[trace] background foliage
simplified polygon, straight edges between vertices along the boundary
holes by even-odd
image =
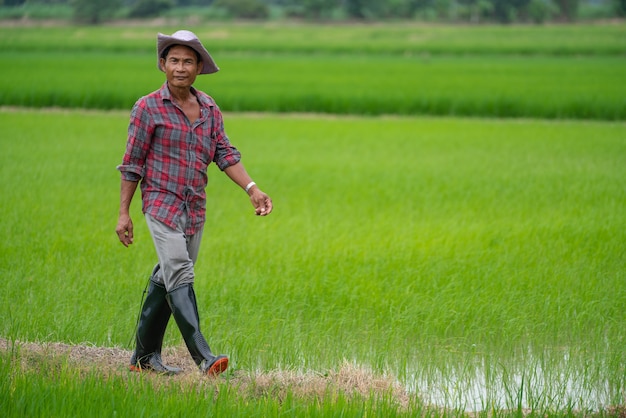
[[[237,18],[250,19],[294,18],[312,20],[370,20],[406,19],[428,21],[467,22],[473,23],[488,22],[510,23],[515,22],[526,22],[541,23],[549,21],[570,22],[582,19],[603,19],[624,17],[626,12],[626,0],[0,0],[1,17],[65,17],[68,7],[72,9],[74,18],[79,21],[94,24],[113,18],[146,18],[160,16],[182,16],[211,19]],[[42,15],[42,7],[47,11]]]

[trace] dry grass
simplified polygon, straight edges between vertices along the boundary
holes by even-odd
[[[235,388],[242,397],[269,397],[280,400],[289,395],[305,399],[319,399],[339,396],[370,398],[372,397],[388,399],[403,409],[408,407],[412,397],[394,377],[377,375],[370,370],[346,362],[336,371],[332,370],[323,374],[314,372],[300,372],[287,370],[259,371],[246,371],[240,370],[214,378],[201,375],[184,347],[164,349],[163,356],[167,364],[182,368],[183,372],[175,376],[164,376],[152,373],[147,373],[141,376],[151,380],[154,385],[178,385],[189,390],[196,390],[199,385],[208,385],[208,389],[217,389],[217,385],[227,382],[230,387]],[[37,370],[44,365],[63,363],[80,373],[96,372],[105,377],[114,375],[135,377],[140,375],[128,371],[127,366],[132,352],[121,348],[100,347],[83,344],[72,345],[58,342],[39,343],[12,341],[0,338],[0,350],[12,352],[22,370]]]

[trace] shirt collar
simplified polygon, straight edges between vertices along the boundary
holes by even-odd
[[[199,91],[192,86],[191,88],[191,92],[197,99],[202,109],[203,108],[207,108],[213,105],[210,100],[207,99],[204,94],[199,94]],[[163,100],[172,101],[171,94],[168,85],[167,81],[165,81],[160,90],[161,96]]]

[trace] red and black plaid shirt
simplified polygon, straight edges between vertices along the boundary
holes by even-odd
[[[132,109],[128,131],[128,139],[122,164],[117,167],[124,180],[135,181],[141,180],[142,210],[172,228],[176,228],[181,214],[186,211],[188,218],[185,234],[195,234],[204,225],[206,213],[207,168],[212,161],[222,170],[239,162],[241,157],[239,152],[230,142],[225,133],[221,112],[213,99],[204,93],[192,88],[192,92],[200,103],[201,115],[197,121],[189,121],[179,106],[174,103],[166,82],[160,89],[138,100]]]

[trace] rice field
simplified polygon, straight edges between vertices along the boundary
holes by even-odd
[[[232,356],[232,374],[283,370],[324,375],[347,363],[396,379],[416,398],[406,415],[431,405],[457,410],[516,410],[517,406],[539,413],[552,410],[595,411],[624,402],[624,251],[624,154],[623,123],[515,121],[384,117],[356,118],[229,114],[226,126],[254,177],[274,199],[276,210],[267,220],[254,217],[245,196],[215,169],[209,176],[209,223],[197,268],[197,289],[203,324],[215,349]],[[1,244],[2,303],[0,335],[19,341],[59,341],[128,349],[142,290],[155,258],[150,239],[135,201],[136,244],[130,249],[122,248],[115,235],[119,180],[114,168],[123,153],[126,114],[118,112],[1,111],[3,131],[2,176],[16,181],[3,182],[2,234],[10,238]],[[20,372],[3,385],[28,397]],[[176,347],[183,343],[174,326],[169,327],[165,346]],[[359,409],[347,401],[315,416]],[[260,408],[278,407],[270,394],[252,402]],[[69,368],[64,376],[70,391],[78,378]],[[124,374],[112,377],[115,385],[133,385]],[[173,394],[167,398],[175,405],[185,401]],[[382,411],[396,411],[394,405],[382,403]],[[101,370],[85,379],[98,381]],[[4,354],[5,367],[13,363]]]
[[[333,54],[410,55],[493,55],[620,56],[626,52],[625,27],[621,22],[571,25],[446,25],[395,22],[386,24],[380,23],[322,25],[299,23],[290,24],[266,23],[207,22],[200,24],[171,21],[156,25],[130,25],[124,22],[117,26],[77,27],[45,25],[16,28],[12,25],[0,25],[0,50],[14,52],[38,51],[98,51],[142,53],[154,53],[156,32],[172,33],[182,27],[193,31],[206,42],[211,52],[222,54],[227,52],[248,53],[308,54],[327,53]]]
[[[172,379],[128,374],[126,368],[142,292],[156,259],[137,196],[132,207],[136,242],[129,250],[120,245],[114,232],[119,202],[119,163],[123,154],[130,106],[140,96],[158,88],[163,81],[153,50],[156,31],[173,32],[171,27],[0,27],[0,209],[0,278],[0,408],[6,416],[313,416],[621,416],[626,413],[625,287],[626,197],[626,100],[623,25],[521,27],[385,25],[343,26],[220,24],[192,29],[211,42],[221,73],[199,77],[196,86],[214,96],[225,113],[227,133],[242,152],[249,173],[274,200],[275,212],[268,218],[256,218],[246,196],[213,166],[209,174],[207,225],[196,273],[201,323],[213,350],[230,355],[230,370],[216,381],[198,376],[172,321],[165,337],[165,359],[186,368],[183,376]]]
[[[626,120],[626,58],[626,37],[622,26],[520,28],[508,35],[509,28],[480,27],[476,29],[421,26],[367,26],[329,27],[313,36],[310,26],[280,27],[237,25],[209,30],[199,28],[198,34],[205,35],[222,72],[198,79],[197,86],[210,92],[226,111],[306,112],[338,114],[380,115],[384,114],[569,119]],[[64,28],[27,28],[13,32],[0,27],[1,40],[0,65],[8,73],[0,79],[0,103],[11,106],[110,109],[128,109],[138,97],[157,88],[164,79],[156,67],[154,48],[156,29]],[[303,42],[313,43],[318,49],[308,51]],[[404,51],[395,51],[389,45],[404,45]],[[458,45],[456,49],[445,50],[444,45]],[[594,52],[584,46],[594,41]]]

